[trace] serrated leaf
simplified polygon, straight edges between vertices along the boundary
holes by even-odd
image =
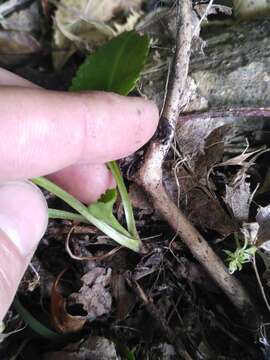
[[[116,218],[113,214],[113,207],[116,201],[117,197],[117,193],[116,189],[108,189],[105,194],[102,195],[98,201],[88,206],[89,213],[96,218],[103,221],[126,236],[129,236],[129,234],[126,230],[126,229],[122,227]]]
[[[94,90],[109,91],[123,95],[127,95],[135,86],[148,54],[149,46],[149,39],[147,35],[141,36],[133,30],[129,32],[126,32],[116,37],[98,49],[96,53],[89,56],[87,60],[82,64],[72,82],[70,89],[72,91]]]

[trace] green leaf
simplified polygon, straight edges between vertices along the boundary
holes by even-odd
[[[243,264],[250,262],[252,258],[255,254],[257,250],[256,246],[250,245],[249,247],[247,242],[246,241],[243,247],[240,247],[240,244],[238,240],[237,242],[237,246],[236,251],[232,252],[228,250],[223,250],[224,254],[225,252],[227,256],[226,262],[230,263],[229,264],[229,270],[230,274],[234,274],[233,273],[238,270],[241,271],[243,267]]]
[[[33,331],[42,337],[50,340],[56,342],[63,342],[67,340],[67,336],[61,335],[48,328],[48,327],[44,325],[33,316],[21,303],[18,298],[19,297],[16,297],[13,303],[17,311],[25,322]]]
[[[80,67],[72,82],[70,89],[72,91],[86,91],[92,90],[111,91],[123,95],[127,95],[135,86],[148,54],[149,48],[149,39],[147,35],[141,36],[133,31],[129,31],[117,36],[97,50],[94,54],[89,56],[85,62]]]
[[[116,201],[117,197],[117,193],[116,189],[109,189],[101,197],[98,201],[94,203],[89,205],[88,208],[89,213],[95,217],[96,218],[103,221],[107,224],[114,228],[114,229],[127,236],[131,236],[130,235],[127,230],[123,227],[121,225],[113,214],[113,207]]]

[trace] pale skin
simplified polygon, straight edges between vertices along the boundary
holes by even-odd
[[[106,189],[114,186],[113,178],[105,166],[105,162],[128,156],[140,148],[151,138],[158,124],[158,110],[153,103],[140,98],[127,98],[112,94],[98,92],[92,93],[71,93],[48,91],[40,88],[30,82],[0,68],[0,240],[0,321],[3,319],[13,299],[19,283],[47,226],[47,206],[42,194],[37,188],[25,180],[38,176],[47,176],[70,192],[80,200],[86,203],[96,200]]]

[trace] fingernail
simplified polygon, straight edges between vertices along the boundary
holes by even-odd
[[[32,256],[39,242],[46,230],[48,222],[48,211],[46,201],[40,189],[29,181],[10,181],[12,182],[0,183],[0,229],[4,232],[17,248],[23,257]]]

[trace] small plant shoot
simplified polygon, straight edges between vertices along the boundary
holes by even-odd
[[[241,246],[238,239],[236,239],[236,244],[237,246],[235,251],[234,252],[227,250],[222,250],[226,253],[227,257],[226,261],[228,264],[229,269],[229,273],[232,274],[237,271],[241,271],[243,267],[244,264],[250,262],[255,254],[257,249],[254,245],[250,245],[246,239],[243,246]]]
[[[72,82],[70,89],[72,91],[85,91],[94,90],[109,91],[117,93],[121,95],[128,95],[135,87],[148,55],[150,42],[148,36],[141,36],[133,30],[122,34],[114,38],[88,57],[84,63],[80,66]],[[118,165],[114,160],[107,164],[115,179],[122,202],[124,210],[127,226],[127,230],[121,225],[113,214],[113,207],[117,197],[117,193],[115,189],[109,189],[96,203],[92,204],[87,207],[61,188],[45,178],[41,177],[32,180],[34,183],[53,193],[64,201],[78,213],[72,213],[54,209],[49,209],[49,216],[53,218],[58,218],[72,220],[76,220],[93,224],[100,230],[121,245],[139,253],[141,245],[141,241],[138,235],[132,207],[122,175]]]

